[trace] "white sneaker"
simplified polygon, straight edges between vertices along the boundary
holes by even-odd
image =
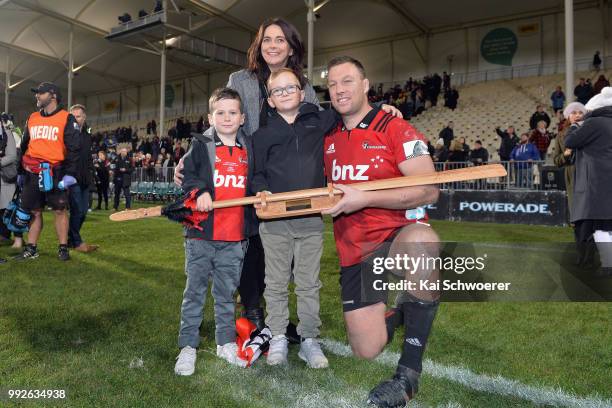
[[[308,367],[313,368],[327,368],[329,364],[327,359],[323,353],[317,340],[313,338],[305,338],[301,343],[300,350],[298,356],[307,363]]]
[[[195,370],[196,354],[196,349],[189,346],[185,346],[187,347],[182,348],[179,354],[176,359],[177,359],[174,370],[175,374],[184,376],[188,376],[193,374]]]
[[[273,336],[270,342],[267,358],[267,364],[274,366],[274,365],[287,364],[288,346],[288,341],[285,335],[283,334]]]
[[[235,342],[231,342],[221,346],[217,344],[217,356],[225,360],[231,364],[239,366],[243,368],[247,366],[247,361],[242,359],[238,357],[238,347]]]

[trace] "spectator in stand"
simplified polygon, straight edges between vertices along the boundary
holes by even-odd
[[[548,128],[551,122],[551,120],[549,116],[544,110],[544,106],[542,105],[537,105],[537,108],[536,112],[534,112],[529,121],[530,129],[536,129],[537,126],[540,121],[544,121],[545,123],[545,128]]]
[[[181,148],[181,143],[180,141],[176,141],[173,153],[174,162],[177,163],[178,163],[181,158],[185,155],[185,150],[182,146]]]
[[[196,125],[196,131],[198,134],[202,134],[204,131],[204,119],[201,115]]]
[[[602,62],[599,51],[596,51],[593,57],[593,67],[595,71],[599,71],[601,66]]]
[[[158,136],[155,136],[151,144],[151,151],[152,161],[156,161],[159,155],[161,147],[160,144],[161,144]]]
[[[454,138],[454,134],[453,127],[454,125],[452,121],[449,121],[448,126],[441,130],[439,134],[439,138],[444,140],[444,144],[447,149],[449,149],[452,141]]]
[[[467,162],[469,157],[470,150],[468,145],[465,142],[465,137],[460,137],[459,139],[452,142],[449,150],[449,154],[448,161],[453,162]]]
[[[184,117],[182,116],[178,118],[176,122],[176,136],[179,140],[184,138]]]
[[[489,154],[486,148],[483,147],[481,141],[477,140],[474,145],[474,149],[470,151],[469,156],[469,161],[473,163],[476,166],[482,165],[487,163],[489,158]]]
[[[131,176],[133,167],[126,148],[121,148],[120,154],[117,158],[115,163],[114,176],[114,210],[118,212],[119,203],[122,190],[126,200],[126,209],[131,209],[131,192],[130,194]]]
[[[503,131],[498,127],[495,129],[497,134],[501,139],[500,148],[498,149],[498,153],[501,161],[510,161],[512,152],[515,147],[520,141],[516,134],[513,126],[508,126],[507,130]]]
[[[516,177],[516,183],[517,187],[531,187],[532,185],[533,161],[536,161],[540,159],[540,155],[535,145],[529,142],[529,135],[526,133],[522,133],[520,140],[520,144],[514,148],[511,154],[511,162],[519,162],[514,165]]]
[[[97,158],[94,162],[95,177],[95,181],[97,190],[98,200],[97,210],[101,210],[102,199],[104,198],[105,210],[108,210],[108,197],[110,178],[110,163],[107,159],[105,151],[99,151],[97,157]]]
[[[552,139],[556,136],[548,131],[546,121],[542,120],[537,123],[536,129],[532,130],[529,136],[529,141],[535,145],[540,155],[540,160],[545,160],[547,151]]]
[[[449,74],[445,71],[444,70],[442,78],[443,84],[443,89],[446,93],[447,92],[451,90],[451,78]]]
[[[580,78],[579,83],[574,90],[574,94],[577,101],[585,105],[592,96],[593,90],[589,83],[586,82],[584,78]]]
[[[438,97],[441,92],[442,82],[442,77],[441,77],[436,73],[435,72],[432,78],[432,98],[431,100],[432,106],[437,106]]]
[[[454,110],[456,109],[458,100],[459,98],[459,94],[455,87],[451,89],[446,90],[444,96],[445,100],[445,104],[444,106],[450,108],[448,109]]]
[[[609,87],[610,83],[603,74],[601,74],[596,82],[593,87],[593,95],[598,95],[604,87]]]
[[[151,133],[152,128],[151,123],[152,122],[148,122],[146,126],[146,131],[147,135],[150,135]]]
[[[557,114],[557,112],[562,111],[565,104],[566,98],[561,86],[557,86],[555,91],[552,93],[550,98],[552,103],[552,107],[555,114]]]
[[[448,151],[447,147],[446,147],[443,139],[438,139],[435,146],[435,150],[432,158],[434,162],[443,163],[447,161],[448,161]]]
[[[560,126],[560,130],[555,140],[555,155],[553,159],[556,166],[564,169],[565,183],[568,202],[568,207],[570,210],[570,220],[571,218],[571,212],[573,195],[575,171],[575,153],[570,149],[565,147],[565,139],[569,129],[572,124],[581,122],[586,111],[585,106],[577,102],[572,102],[563,110],[564,120]]]
[[[137,150],[138,140],[139,139],[138,134],[138,128],[135,128],[131,136],[131,140],[132,152],[134,152]]]
[[[174,162],[171,154],[168,152],[169,153],[165,153],[164,158],[162,165],[163,170],[163,174],[165,178],[165,181],[169,181],[173,179],[172,171],[173,173]]]
[[[153,119],[151,122],[151,128],[152,134],[156,135],[157,133],[157,124],[155,120]]]

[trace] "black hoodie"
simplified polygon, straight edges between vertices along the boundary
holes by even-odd
[[[568,131],[565,140],[565,147],[575,150],[576,156],[576,173],[574,187],[574,195],[571,214],[572,222],[588,219],[593,220],[612,220],[612,183],[610,179],[612,172],[612,105],[595,110],[586,116],[582,126],[572,125]]]
[[[316,188],[325,186],[323,147],[324,136],[338,124],[340,119],[337,113],[333,110],[320,111],[316,105],[308,103],[303,103],[293,124],[289,123],[275,111],[268,117],[266,125],[258,129],[253,136],[253,146],[255,161],[254,175],[251,184],[251,189],[255,192],[266,190],[275,193],[305,189]]]

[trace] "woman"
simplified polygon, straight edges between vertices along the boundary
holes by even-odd
[[[448,161],[453,162],[467,162],[468,160],[470,150],[468,145],[465,142],[465,137],[461,137],[457,140],[455,140],[451,143]],[[460,165],[457,166],[460,167]]]
[[[585,106],[578,102],[572,102],[567,106],[563,112],[564,119],[559,126],[559,132],[555,140],[555,155],[553,158],[555,165],[564,169],[566,191],[568,200],[568,207],[571,212],[572,203],[575,172],[574,153],[571,149],[565,147],[565,140],[569,127],[575,123],[581,122],[583,117],[586,112]]]
[[[304,46],[297,30],[293,25],[281,18],[273,18],[262,23],[255,38],[248,51],[248,67],[231,74],[227,86],[234,89],[240,94],[243,104],[245,116],[244,127],[248,134],[253,134],[260,126],[264,124],[271,109],[267,102],[267,93],[265,84],[271,72],[275,71],[281,68],[290,68],[303,78],[303,69]],[[315,91],[310,83],[306,83],[304,87],[305,97],[303,101],[318,104]]]
[[[106,154],[103,150],[98,152],[98,157],[94,163],[96,186],[97,190],[98,200],[97,210],[100,210],[101,208],[102,199],[104,199],[105,206],[105,210],[108,210],[108,196],[110,176],[109,177],[110,163],[107,159]]]

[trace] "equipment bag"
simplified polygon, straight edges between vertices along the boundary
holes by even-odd
[[[19,193],[16,191],[14,196],[4,212],[3,221],[7,228],[14,233],[23,233],[28,231],[32,215],[30,212],[21,207],[20,202]]]

